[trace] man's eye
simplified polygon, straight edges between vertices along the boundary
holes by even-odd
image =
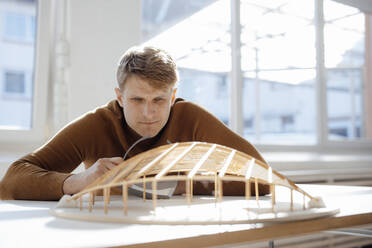
[[[158,103],[165,101],[164,100],[163,98],[162,98],[157,98],[153,100]]]
[[[136,102],[142,102],[143,99],[139,98],[133,98],[132,100]]]

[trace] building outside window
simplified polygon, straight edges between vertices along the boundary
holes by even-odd
[[[331,140],[344,140],[359,139],[365,137],[365,124],[363,112],[363,86],[364,82],[363,69],[365,62],[365,19],[364,14],[355,8],[346,6],[329,0],[324,1],[324,19],[325,23],[324,30],[325,61],[328,108],[328,135]]]
[[[5,79],[4,93],[7,94],[24,94],[25,92],[25,77],[24,73],[20,72],[6,72],[5,75]]]
[[[33,91],[35,60],[36,21],[37,5],[37,1],[12,1],[0,1],[0,20],[2,20],[0,27],[0,99],[0,130],[30,130],[32,127],[33,95]]]
[[[317,105],[317,85],[326,84],[326,105],[322,107],[327,115],[325,126],[328,131],[328,140],[361,140],[366,139],[363,100],[363,76],[365,45],[365,14],[358,9],[330,0],[319,1],[321,6],[316,7],[315,1],[303,0],[273,0],[269,1],[251,0],[241,0],[240,5],[240,37],[241,69],[243,80],[242,94],[243,136],[257,144],[275,144],[314,145],[319,143],[317,120],[320,114]],[[231,98],[230,85],[230,72],[237,69],[231,67],[231,38],[230,1],[222,0],[207,1],[203,3],[199,1],[165,1],[143,0],[142,25],[143,43],[161,47],[169,51],[176,58],[180,73],[180,97],[196,102],[215,114],[224,123],[229,124],[229,106]],[[324,31],[317,23],[316,16],[323,12]],[[319,80],[319,64],[325,68],[324,77]],[[317,32],[324,32],[324,40],[317,40]],[[319,53],[323,54],[325,61],[316,60]],[[321,52],[321,46],[316,42],[321,42],[325,50]]]

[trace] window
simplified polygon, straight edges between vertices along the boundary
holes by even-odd
[[[33,42],[35,37],[35,20],[32,11],[33,6],[28,4],[23,3],[23,5],[30,6],[28,11],[22,11],[22,13],[4,13],[4,33],[3,35],[5,39],[9,41],[28,42]],[[16,5],[22,5],[22,2],[21,2]]]
[[[26,38],[26,16],[17,14],[11,14],[9,13],[5,15],[5,36],[8,37],[15,39],[25,40]]]
[[[142,6],[142,33],[144,43],[148,45],[152,45],[163,48],[171,53],[176,60],[178,66],[180,77],[178,96],[197,103],[214,113],[220,120],[227,124],[229,120],[229,95],[227,90],[230,79],[229,74],[231,70],[231,66],[229,62],[231,57],[229,42],[230,42],[230,5],[229,1],[217,1],[211,0],[205,1],[191,0],[193,1],[144,0]]]
[[[203,1],[159,1],[143,0],[142,32],[144,43],[162,47],[170,52],[176,58],[180,72],[180,96],[200,104],[205,107],[226,123],[230,123],[229,116],[229,103],[238,93],[229,91],[231,85],[238,83],[231,82],[230,73],[238,71],[243,76],[242,99],[242,135],[257,144],[317,145],[340,140],[357,140],[366,139],[366,128],[372,125],[367,123],[364,103],[367,97],[364,90],[365,43],[366,38],[365,21],[365,14],[356,8],[341,4],[331,0],[239,0],[240,16],[239,22],[235,27],[240,27],[240,32],[234,34],[230,14],[230,5],[235,2],[225,0]],[[241,68],[231,68],[231,39],[232,35],[240,35]]]
[[[0,127],[3,129],[30,129],[32,121],[32,102],[28,95],[30,95],[29,88],[26,84],[26,76],[24,72],[10,71],[4,72],[4,78],[3,91],[0,97]]]
[[[253,125],[244,126],[244,136],[257,143],[293,143],[314,144],[316,140],[315,99],[315,34],[313,17],[314,13],[314,2],[306,0],[278,1],[277,0],[267,1],[243,0],[240,6],[241,12],[242,68],[244,88],[243,97],[243,111],[244,119],[253,119]]]
[[[363,111],[363,98],[365,97],[363,93],[363,74],[365,47],[364,43],[365,37],[365,18],[363,13],[358,9],[328,0],[324,1],[324,31],[325,59],[328,109],[328,135],[330,140],[348,140],[363,139],[365,136],[365,125]]]
[[[0,1],[0,20],[2,20],[0,27],[0,49],[1,53],[0,60],[0,144],[22,143],[37,144],[43,140],[45,136],[46,112],[46,105],[48,70],[50,27],[50,20],[51,4],[49,0],[29,1],[9,0],[7,1]],[[37,32],[41,29],[44,32]]]
[[[2,93],[0,97],[0,126],[4,129],[30,129],[32,124],[32,89],[33,79],[28,77],[24,71],[33,72],[35,60],[34,56],[35,52],[35,37],[30,38],[31,32],[35,27],[31,28],[32,18],[35,18],[37,5],[35,4],[30,4],[26,2],[11,1],[9,2],[0,2],[3,6],[2,9],[5,9],[4,16],[5,18],[4,39],[0,40],[0,48],[3,52],[0,59],[3,73],[2,81]],[[14,70],[10,71],[6,68],[22,68],[22,71]],[[13,12],[6,12],[7,8]],[[30,41],[25,44],[24,41]],[[18,13],[14,12],[19,9]],[[36,25],[35,21],[32,25]]]
[[[6,72],[5,75],[5,82],[4,93],[11,94],[24,94],[25,92],[25,77],[24,73],[20,72]]]

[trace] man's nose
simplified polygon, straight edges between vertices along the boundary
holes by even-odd
[[[155,110],[153,105],[150,101],[149,103],[146,103],[144,107],[143,114],[147,117],[151,117],[154,113],[155,111],[153,110]]]

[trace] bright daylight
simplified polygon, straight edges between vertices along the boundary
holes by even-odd
[[[319,248],[372,248],[372,1],[366,0],[105,0],[0,0],[0,247],[218,247],[286,248],[296,247]]]

